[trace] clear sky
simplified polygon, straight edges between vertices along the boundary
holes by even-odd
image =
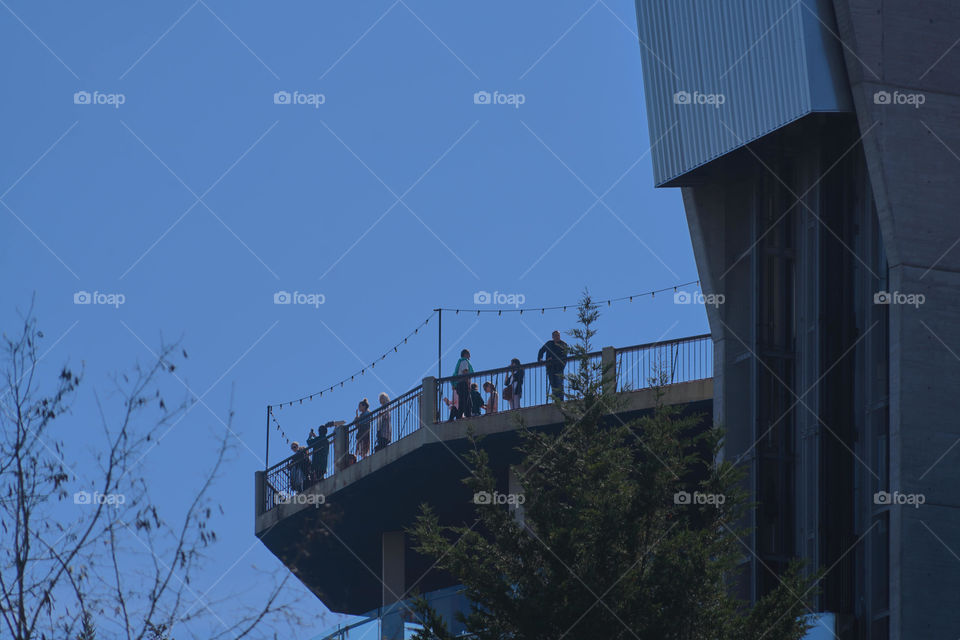
[[[472,308],[478,290],[523,295],[527,307],[575,302],[584,286],[602,300],[698,279],[678,190],[653,190],[635,13],[631,0],[449,2],[406,0],[240,2],[221,0],[151,2],[1,0],[0,7],[2,114],[0,130],[0,268],[3,330],[10,333],[36,293],[36,313],[46,337],[44,371],[52,381],[63,362],[85,363],[86,376],[71,416],[64,417],[78,475],[93,474],[84,453],[99,444],[93,391],[110,392],[109,375],[150,359],[162,339],[181,341],[189,356],[170,391],[204,398],[143,461],[157,500],[173,519],[208,462],[215,432],[227,418],[232,389],[236,451],[216,491],[225,511],[217,527],[222,539],[199,581],[198,591],[239,585],[253,602],[261,591],[257,570],[281,566],[253,537],[253,471],[264,467],[265,406],[326,388],[380,355],[440,306]],[[436,322],[369,373],[322,399],[277,414],[285,430],[302,440],[311,424],[350,417],[360,397],[402,393],[436,371]],[[476,368],[504,367],[513,356],[529,362],[554,328],[569,329],[575,321],[572,314],[444,316],[445,375],[461,347],[470,347]],[[603,309],[597,346],[633,344],[707,332],[703,307],[674,304],[672,294]],[[318,305],[273,303],[278,291],[316,294]],[[91,304],[74,304],[80,291],[123,295],[122,305],[102,295]],[[274,463],[286,444],[275,436],[270,445]]]

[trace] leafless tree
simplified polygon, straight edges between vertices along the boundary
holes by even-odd
[[[0,621],[0,635],[18,640],[48,639],[89,640],[96,635],[139,640],[185,637],[226,639],[277,637],[279,626],[299,624],[285,593],[286,579],[265,571],[270,590],[253,604],[234,593],[213,599],[192,586],[218,537],[213,526],[222,511],[212,500],[210,492],[230,451],[232,412],[201,485],[185,499],[185,511],[169,522],[151,497],[142,462],[153,446],[189,410],[190,398],[169,407],[160,391],[164,378],[174,376],[175,362],[188,354],[177,345],[161,345],[156,361],[114,379],[117,393],[95,400],[99,414],[85,437],[92,442],[103,435],[84,468],[96,469],[80,477],[66,460],[61,417],[68,413],[84,373],[65,367],[46,385],[40,368],[42,335],[31,308],[15,338],[3,334],[4,384],[0,391]]]

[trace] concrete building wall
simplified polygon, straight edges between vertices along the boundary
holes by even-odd
[[[782,494],[764,492],[770,465],[758,450],[769,419],[771,367],[792,395],[811,394],[791,410],[791,446],[782,462],[793,466],[791,523],[794,552],[828,566],[843,579],[826,581],[822,602],[841,607],[842,638],[954,638],[960,628],[960,610],[953,605],[960,583],[960,398],[955,390],[960,379],[960,49],[960,2],[941,0],[908,3],[889,0],[833,0],[827,3],[704,3],[637,0],[651,137],[664,147],[653,151],[656,184],[681,187],[694,250],[704,290],[726,295],[726,306],[706,309],[715,343],[714,419],[729,429],[726,456],[746,463],[757,497],[782,502]],[[792,64],[816,48],[814,32],[823,51],[843,51],[843,83],[834,92],[854,105],[856,120],[817,120],[809,115],[786,126],[756,127],[795,102],[781,84],[799,81],[812,67]],[[791,76],[741,84],[737,109],[753,109],[753,118],[738,118],[736,110],[683,111],[669,105],[683,81],[733,91],[723,65],[732,47],[750,63]],[[778,189],[800,199],[786,244],[769,241],[778,231],[767,216],[781,214]],[[924,495],[926,503],[919,509],[874,504],[876,490]],[[871,295],[879,290],[924,296],[923,305],[872,305]],[[776,509],[754,511],[754,552],[771,547],[763,520]],[[798,35],[790,9],[821,18],[821,28]],[[751,558],[745,594],[759,595],[757,558]],[[735,143],[725,146],[715,132],[723,128]],[[789,40],[804,37],[805,48],[791,49]],[[835,149],[838,135],[849,142],[845,151]],[[818,71],[836,80],[835,66]],[[787,339],[769,334],[777,324]]]
[[[954,637],[960,628],[960,611],[955,605],[960,588],[960,461],[960,399],[956,392],[960,378],[960,250],[956,244],[960,238],[960,59],[956,41],[960,33],[960,4],[950,0],[928,0],[918,3],[878,2],[874,0],[834,0],[839,34],[845,45],[845,60],[861,132],[866,132],[863,143],[889,263],[889,290],[922,294],[927,298],[920,308],[897,304],[890,307],[890,487],[904,493],[924,493],[928,502],[920,509],[891,509],[890,533],[891,638]],[[918,107],[894,102],[894,94],[924,97]]]

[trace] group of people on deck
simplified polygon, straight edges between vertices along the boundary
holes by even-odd
[[[357,459],[365,457],[369,454],[370,442],[370,434],[372,418],[369,401],[364,397],[359,403],[356,414],[356,450],[355,454]],[[391,418],[390,411],[385,409],[391,400],[385,392],[380,392],[378,399],[380,406],[384,408],[379,414],[376,419],[376,440],[374,446],[375,452],[384,448],[391,442]]]
[[[343,424],[343,422],[329,422],[319,427],[320,433],[311,428],[306,440],[306,446],[301,446],[296,440],[289,445],[293,454],[289,468],[289,477],[291,489],[298,492],[304,488],[324,478],[327,468],[329,455],[329,442],[327,438],[327,428]]]
[[[448,421],[469,417],[495,413],[499,410],[500,395],[495,384],[490,381],[484,381],[482,389],[488,395],[485,401],[478,384],[470,379],[475,370],[470,361],[471,355],[469,349],[463,349],[453,371],[452,394],[451,398],[443,398],[443,402],[450,410]],[[560,331],[553,331],[551,338],[540,349],[537,356],[537,362],[544,362],[552,397],[558,400],[563,400],[564,371],[570,347],[562,340]],[[525,371],[518,358],[513,358],[508,369],[503,390],[503,399],[509,403],[510,409],[520,409],[523,389]]]
[[[475,371],[470,361],[470,350],[463,349],[454,369],[452,397],[442,399],[450,411],[448,421],[498,412],[500,396],[496,384],[486,380],[482,386],[486,399],[481,394],[479,385],[469,379]],[[320,433],[310,430],[305,447],[296,442],[291,443],[290,483],[293,490],[298,492],[325,476],[329,458],[328,428],[345,424],[342,422],[329,422],[319,428]],[[374,419],[368,399],[364,397],[358,404],[355,417],[356,443],[349,462],[354,462],[370,454],[371,427],[376,423],[374,452],[384,449],[392,440],[391,412],[386,408],[390,401],[388,394],[380,392],[378,400],[382,409]],[[550,339],[539,349],[536,362],[544,362],[552,397],[561,401],[564,397],[564,372],[569,350],[559,331],[554,331]],[[506,373],[502,396],[512,410],[520,408],[524,389],[524,368],[518,358],[513,358]]]

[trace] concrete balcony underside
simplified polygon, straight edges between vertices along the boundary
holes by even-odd
[[[501,491],[506,492],[509,466],[519,461],[515,448],[519,441],[518,426],[521,422],[531,429],[558,431],[562,425],[561,412],[549,404],[451,422],[431,424],[303,491],[304,504],[281,504],[256,516],[256,536],[332,611],[354,614],[366,613],[381,605],[384,594],[381,580],[383,532],[402,532],[412,525],[422,503],[431,505],[445,524],[472,524],[475,518],[471,492],[460,481],[470,473],[462,457],[469,447],[468,428],[483,437],[482,446],[487,451]],[[708,379],[665,386],[664,402],[673,405],[686,405],[686,411],[704,415],[705,424],[710,424],[712,413],[712,379]],[[451,577],[436,569],[430,570],[431,562],[407,547],[404,554],[405,573],[404,590],[431,591],[456,584]],[[648,389],[623,393],[623,409],[617,413],[623,419],[631,419],[650,411],[655,402],[654,391]]]

